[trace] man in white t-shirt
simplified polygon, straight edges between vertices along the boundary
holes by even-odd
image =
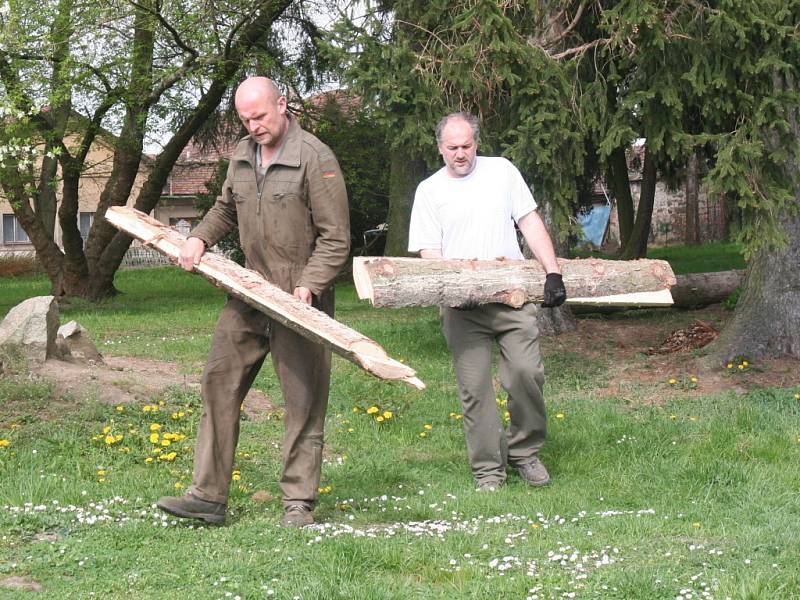
[[[523,481],[535,486],[546,485],[551,478],[538,456],[546,436],[546,413],[542,392],[544,373],[539,349],[536,304],[529,303],[516,310],[500,303],[444,308],[441,312],[443,331],[452,355],[460,392],[469,461],[479,490],[493,490],[506,481],[506,464],[514,465]],[[412,212],[409,236],[409,251],[418,252],[422,258],[471,259],[523,258],[517,241],[515,223],[547,274],[542,307],[560,306],[567,298],[551,239],[536,209],[537,205],[529,188],[514,165],[504,158],[477,156],[479,125],[476,117],[467,113],[455,113],[442,118],[436,129],[436,138],[445,166],[418,185]],[[505,430],[498,415],[491,373],[492,345],[496,341],[500,350],[499,379],[508,394],[509,426]]]

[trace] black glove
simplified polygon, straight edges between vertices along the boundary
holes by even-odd
[[[458,310],[472,310],[481,305],[477,300],[469,298],[463,302],[458,306],[452,307]]]
[[[557,307],[563,304],[567,298],[566,290],[562,279],[562,275],[557,273],[547,273],[544,288],[544,296],[541,306],[547,308]]]

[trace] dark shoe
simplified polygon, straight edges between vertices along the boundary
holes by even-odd
[[[504,481],[486,481],[482,482],[477,483],[476,491],[481,492],[495,492],[503,485]]]
[[[225,504],[207,501],[194,496],[190,491],[184,495],[179,497],[174,497],[168,496],[162,497],[157,501],[156,506],[163,511],[171,515],[182,518],[191,518],[201,520],[207,523],[214,524],[223,524],[225,520],[226,506]]]
[[[542,486],[547,485],[550,481],[550,477],[548,471],[538,457],[535,456],[524,464],[517,465],[517,470],[521,478],[530,485],[535,486]]]
[[[311,509],[303,505],[291,505],[286,508],[281,523],[282,526],[286,528],[301,528],[314,523],[313,513]]]

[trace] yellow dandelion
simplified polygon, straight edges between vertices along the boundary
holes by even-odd
[[[386,410],[388,411],[384,411],[383,416],[387,420],[392,418],[393,416],[393,415],[392,411],[390,411]]]
[[[125,406],[119,405],[115,407],[115,409],[116,411],[122,413],[120,412],[124,412],[125,408],[123,407]]]
[[[669,416],[671,420],[676,420],[677,418],[677,416],[673,414]]]
[[[165,447],[171,445],[172,441],[169,439],[162,439],[160,443],[161,443],[161,445]]]
[[[156,447],[152,449],[152,454],[153,454],[157,455],[162,453],[162,448],[158,447]]]
[[[154,432],[149,435],[149,441],[154,444],[158,443],[160,438],[159,434]]]
[[[112,428],[111,426],[104,426],[102,430],[102,433],[107,434],[110,432],[111,432]]]
[[[121,441],[122,441],[124,436],[121,434],[115,434],[114,437],[114,442],[117,443]]]
[[[673,378],[670,378],[668,381],[669,384],[671,385],[675,385],[677,382],[677,380]]]
[[[151,432],[160,430],[161,429],[161,425],[158,423],[154,423],[150,424],[149,428]]]
[[[104,440],[107,445],[111,445],[114,444],[114,436],[109,434],[104,437]]]
[[[367,414],[374,414],[378,412],[379,412],[379,408],[376,406],[372,406],[367,409]]]
[[[97,475],[101,477],[106,475],[106,470],[104,469],[98,469],[97,471]]]
[[[429,424],[425,424],[424,427],[425,429],[430,430],[433,428],[433,425]]]
[[[350,433],[351,433],[355,430],[353,428],[349,428],[346,430]]]
[[[557,419],[564,419],[565,417],[564,413],[563,413],[560,412],[555,415]]]
[[[375,417],[375,420],[378,422],[382,422],[385,420],[383,416],[381,415],[379,415]]]
[[[531,528],[536,529],[540,528],[540,525],[537,523],[533,523],[532,525],[531,523]]]
[[[106,479],[101,477],[101,478],[98,479],[98,482],[101,483],[105,483],[106,481]]]
[[[419,437],[421,437],[423,438],[428,436],[428,433],[424,431],[419,433]]]
[[[145,462],[148,463],[148,464],[153,462],[153,457],[147,457],[146,459],[145,457]]]
[[[693,524],[692,522],[692,527],[696,528],[700,528],[701,527],[701,523],[699,522],[694,522]]]
[[[726,366],[727,369],[731,369],[733,368],[733,364],[731,363],[727,363]]]
[[[179,490],[183,489],[185,485],[180,482],[176,482],[174,485],[174,489]]]
[[[128,454],[131,452],[131,448],[129,447],[123,447],[118,450],[123,453]]]
[[[235,470],[232,474],[232,479],[233,481],[237,481],[241,480],[241,473],[239,470]]]
[[[165,402],[163,400],[159,400],[158,405],[160,407],[161,407],[165,406]]]
[[[152,406],[148,404],[149,405],[144,405],[142,410],[146,413],[151,412],[153,407]]]
[[[794,395],[795,400],[800,400],[800,393],[797,393],[795,394]]]
[[[696,383],[698,382],[698,378],[696,376],[692,376],[690,379],[690,380],[692,383]]]
[[[352,412],[358,414],[356,413],[360,413],[361,409],[359,407],[355,406],[352,408]]]
[[[747,360],[743,360],[741,364],[745,368],[749,366],[749,362]]]

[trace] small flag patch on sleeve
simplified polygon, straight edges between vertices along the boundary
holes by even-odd
[[[332,178],[336,176],[336,172],[332,170],[328,170],[330,171],[323,171],[322,173],[322,177],[325,178]]]

